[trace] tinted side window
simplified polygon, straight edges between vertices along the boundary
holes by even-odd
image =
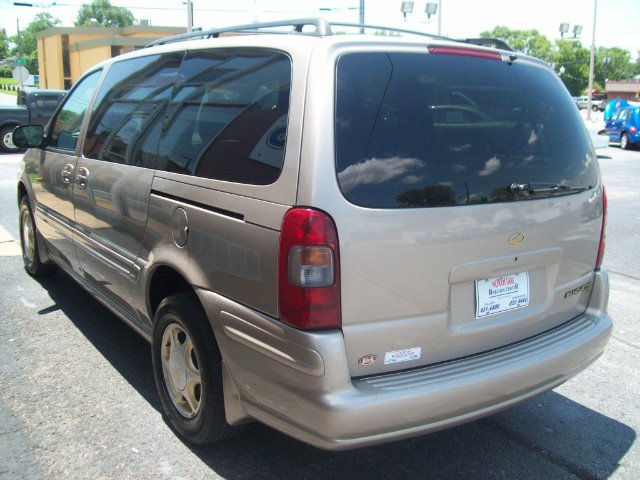
[[[291,76],[291,63],[289,57],[281,53],[262,49],[222,49],[210,51],[189,51],[181,67],[174,95],[168,109],[158,157],[158,169],[190,175],[241,183],[264,185],[272,183],[279,177],[284,160]]]
[[[68,150],[75,151],[83,119],[96,86],[102,71],[96,71],[81,80],[70,93],[66,98],[63,106],[52,123],[52,127],[49,134],[49,139],[48,143],[52,147]]]
[[[165,106],[169,99],[182,57],[182,53],[155,55],[116,62],[110,67],[100,88],[91,117],[83,152],[86,157],[111,162],[142,166],[153,168],[159,139],[158,130],[162,120]]]
[[[511,191],[511,184],[564,184],[586,188],[595,186],[598,178],[595,156],[575,105],[561,83],[544,68],[524,61],[512,63],[457,55],[379,52],[346,54],[338,61],[335,128],[336,142],[336,167],[339,184],[346,198],[357,205],[383,208],[453,206],[538,198],[550,193],[520,195]]]

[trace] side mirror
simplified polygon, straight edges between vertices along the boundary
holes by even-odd
[[[22,125],[15,128],[13,132],[13,141],[14,145],[20,148],[37,148],[43,146],[44,130],[41,125]]]

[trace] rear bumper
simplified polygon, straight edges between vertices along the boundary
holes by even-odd
[[[588,309],[583,315],[549,332],[501,349],[448,363],[397,373],[357,379],[349,377],[341,332],[299,332],[209,292],[198,292],[210,316],[221,320],[212,322],[228,370],[225,393],[228,420],[235,424],[249,417],[256,419],[298,439],[321,448],[337,450],[359,447],[414,436],[447,428],[488,415],[555,387],[585,368],[602,354],[611,334],[612,322],[606,311],[608,296],[608,278],[605,270],[597,272]]]

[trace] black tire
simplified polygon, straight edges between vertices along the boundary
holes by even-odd
[[[30,206],[28,197],[26,195],[21,198],[19,205],[19,227],[22,256],[25,270],[31,275],[35,277],[45,277],[54,275],[58,268],[53,264],[44,264],[40,259],[37,231]]]
[[[632,146],[631,142],[629,141],[628,136],[626,133],[622,133],[620,140],[620,145],[622,149],[627,150],[631,150]]]
[[[239,430],[226,422],[224,404],[221,355],[204,311],[194,292],[185,292],[169,296],[161,302],[154,317],[154,326],[152,338],[152,358],[155,381],[164,410],[173,429],[187,442],[196,445],[204,445],[224,440]]]
[[[20,151],[20,149],[14,145],[12,139],[15,126],[8,126],[0,129],[0,148],[4,151],[8,153],[15,153]]]

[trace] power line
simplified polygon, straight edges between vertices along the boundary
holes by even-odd
[[[311,12],[328,11],[353,11],[358,9],[358,7],[326,8],[319,7],[313,7],[306,9],[260,9],[260,13],[273,13],[306,14]],[[54,2],[51,4],[23,3],[14,2],[9,6],[20,6],[38,8],[42,9],[56,7],[75,8],[79,9],[88,4],[77,4]],[[176,11],[181,12],[185,11],[185,7],[168,7],[136,6],[120,7],[112,4],[111,8],[115,10],[121,8],[125,8],[129,10],[158,11]],[[229,8],[198,8],[194,7],[194,11],[205,13],[205,12],[218,13],[248,13],[249,9]]]

